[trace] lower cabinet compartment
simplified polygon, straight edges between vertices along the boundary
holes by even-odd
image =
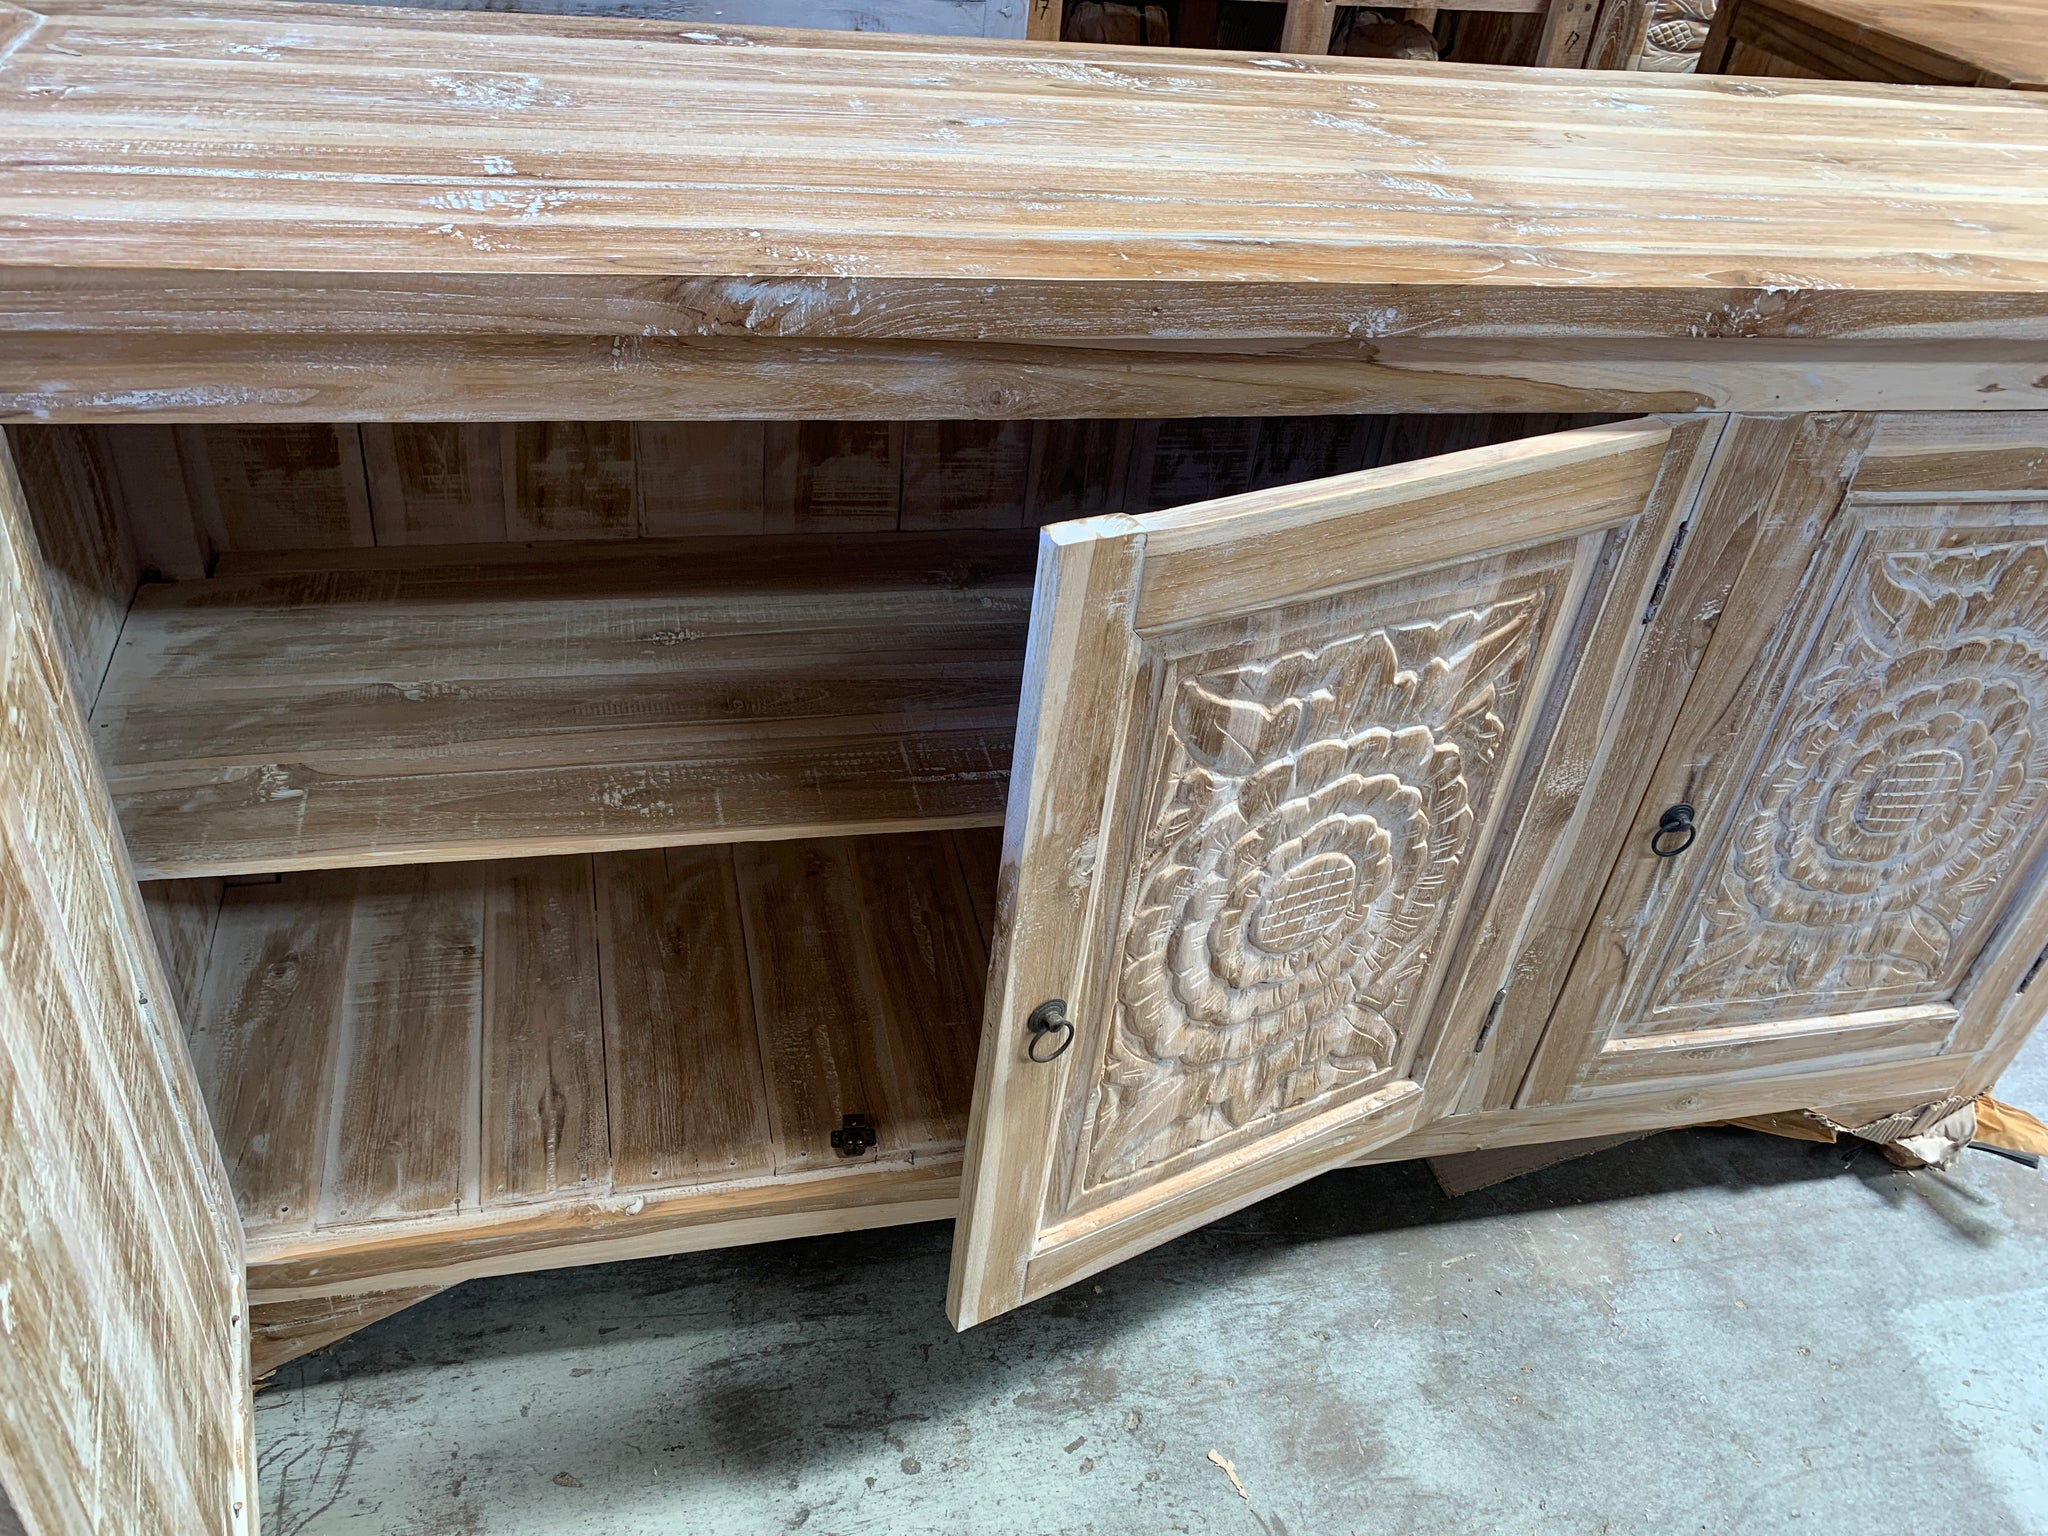
[[[703,846],[513,860],[294,873],[257,883],[157,882],[144,890],[185,996],[192,1051],[245,1223],[256,1303],[438,1286],[481,1275],[951,1215],[979,1036],[999,831],[980,830]]]

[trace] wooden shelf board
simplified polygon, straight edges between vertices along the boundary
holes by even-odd
[[[266,1292],[445,1282],[479,1264],[532,1268],[536,1251],[667,1251],[766,1236],[924,1218],[903,1205],[953,1195],[926,1175],[956,1176],[971,1094],[987,964],[982,919],[998,832],[975,830],[294,874],[223,889],[190,1019],[194,1058]],[[873,1152],[848,1160],[829,1144],[846,1113],[868,1114],[879,1138]]]
[[[680,541],[340,551],[228,560],[210,581],[145,585],[129,615],[92,716],[94,735],[139,875],[148,878],[266,872],[1001,823],[1031,594],[1035,533],[981,533],[715,537]]]

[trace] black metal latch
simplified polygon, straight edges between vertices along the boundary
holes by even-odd
[[[1067,1004],[1063,999],[1053,999],[1040,1004],[1027,1019],[1027,1057],[1037,1064],[1047,1064],[1064,1054],[1073,1041],[1074,1027],[1066,1012]]]
[[[874,1148],[877,1143],[877,1133],[868,1116],[862,1113],[843,1114],[841,1128],[831,1131],[829,1139],[832,1146],[843,1157],[857,1157]]]
[[[1666,809],[1661,815],[1658,826],[1650,841],[1652,851],[1659,858],[1673,858],[1691,846],[1696,837],[1695,810],[1691,804],[1681,802]]]

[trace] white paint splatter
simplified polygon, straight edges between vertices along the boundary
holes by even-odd
[[[568,93],[548,85],[537,75],[498,75],[475,72],[437,74],[427,77],[429,85],[448,94],[461,105],[496,111],[518,111],[540,106],[566,106],[573,103]]]

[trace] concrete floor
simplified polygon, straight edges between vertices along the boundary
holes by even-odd
[[[1897,1174],[1876,1155],[1713,1129],[1666,1134],[1451,1202],[1418,1164],[1334,1173],[963,1337],[941,1315],[950,1228],[936,1225],[468,1284],[284,1370],[257,1412],[267,1536],[337,1533],[975,1533],[1568,1533],[1796,1532],[1890,1536],[1961,1528],[1976,1536],[2048,1532],[2048,1176],[1974,1152],[1951,1174]],[[2048,1034],[2001,1085],[2009,1102],[2048,1110]],[[1243,1497],[1211,1452],[1233,1463]]]

